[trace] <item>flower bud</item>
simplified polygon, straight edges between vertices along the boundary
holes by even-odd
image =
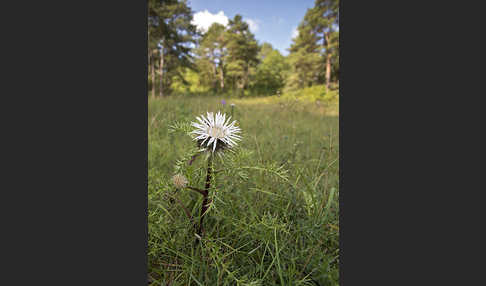
[[[176,188],[181,189],[185,188],[188,182],[186,177],[180,174],[177,174],[172,177],[172,181]]]

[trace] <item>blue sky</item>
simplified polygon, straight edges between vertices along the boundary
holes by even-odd
[[[307,9],[314,5],[314,0],[212,0],[188,0],[188,3],[194,12],[195,16],[195,22],[201,27],[207,26],[213,21],[225,22],[226,17],[232,19],[236,14],[240,14],[250,24],[250,28],[259,42],[269,42],[284,55],[288,54],[287,50],[290,46],[292,37],[295,30],[305,14]],[[208,13],[204,12],[206,9]]]

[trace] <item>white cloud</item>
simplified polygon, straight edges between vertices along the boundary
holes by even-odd
[[[244,20],[249,26],[250,31],[254,33],[259,30],[259,24],[257,24],[261,21],[257,20],[249,19],[249,18]]]
[[[210,26],[214,23],[218,23],[223,25],[225,26],[228,24],[229,20],[227,16],[226,15],[225,16],[223,11],[219,11],[218,13],[214,14],[211,13],[207,10],[206,10],[195,13],[191,22],[192,24],[197,26],[198,30],[203,31],[201,32],[206,32]]]
[[[229,22],[229,18],[225,15],[223,11],[219,11],[218,13],[214,14],[206,10],[195,13],[193,16],[191,23],[196,26],[198,30],[202,32],[206,32],[213,23],[218,23],[227,26]],[[248,24],[250,31],[254,33],[259,30],[259,26],[260,20],[247,18],[243,20]]]
[[[297,28],[294,28],[292,31],[292,35],[291,33],[292,38],[296,38],[299,34],[299,32]]]

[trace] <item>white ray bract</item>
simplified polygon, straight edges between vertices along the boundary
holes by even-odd
[[[212,151],[213,153],[216,149],[217,144],[219,140],[230,147],[237,145],[236,141],[241,140],[241,136],[237,135],[240,133],[241,129],[235,125],[236,121],[230,122],[231,116],[226,120],[226,114],[216,113],[216,117],[212,112],[207,112],[207,116],[202,115],[196,118],[198,122],[191,122],[191,125],[196,128],[192,133],[196,136],[193,140],[203,140],[200,145],[203,146],[206,142],[206,148],[211,149],[210,145],[212,144]]]

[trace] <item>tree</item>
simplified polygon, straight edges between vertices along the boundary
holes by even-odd
[[[263,61],[268,55],[274,51],[273,47],[270,43],[264,42],[261,46],[258,55],[258,59],[261,61]]]
[[[314,84],[318,84],[321,76],[322,66],[322,56],[320,53],[320,48],[318,44],[318,37],[306,21],[303,21],[298,28],[298,35],[294,39],[289,50],[290,52],[288,59],[292,69],[287,80],[287,89],[291,90],[300,89],[311,86]]]
[[[308,9],[303,19],[298,28],[298,36],[294,38],[290,49],[289,60],[293,72],[289,74],[287,81],[287,89],[292,90],[308,87],[317,84],[325,84],[326,91],[329,90],[333,72],[335,80],[338,78],[339,70],[339,65],[338,44],[339,40],[338,23],[338,0],[316,0],[314,7]]]
[[[241,92],[248,86],[249,82],[250,69],[256,66],[259,62],[257,55],[259,51],[259,46],[254,36],[250,31],[247,23],[243,22],[241,15],[236,14],[233,20],[229,21],[227,33],[227,55],[225,58],[227,65],[227,75],[232,79],[233,89],[236,87]]]
[[[173,77],[176,76],[183,78],[182,73],[185,67],[193,68],[192,62],[191,49],[191,45],[195,42],[194,38],[196,35],[196,27],[191,24],[192,16],[192,11],[187,5],[187,0],[149,0],[148,5],[148,23],[149,45],[149,56],[151,60],[152,78],[152,94],[155,95],[155,65],[158,64],[159,82],[159,95],[162,96],[165,88],[169,87]],[[158,59],[156,56],[156,51],[158,51]]]
[[[279,51],[274,49],[269,43],[264,43],[261,47],[258,57],[260,62],[256,69],[254,88],[259,94],[271,95],[275,95],[278,91],[282,89],[285,84],[285,72],[289,70],[290,67],[284,56],[281,55]]]
[[[331,78],[331,67],[333,55],[338,52],[339,35],[338,31],[339,19],[339,0],[316,0],[314,7],[308,10],[304,18],[318,38],[322,41],[322,47],[324,51],[325,63],[325,79],[326,89],[329,89]]]
[[[227,51],[226,45],[227,43],[227,36],[225,28],[223,25],[217,23],[213,23],[208,30],[202,37],[196,50],[196,54],[198,55],[198,61],[197,61],[200,73],[208,80],[211,86],[215,92],[218,88],[222,92],[224,89],[224,58],[226,57]]]

